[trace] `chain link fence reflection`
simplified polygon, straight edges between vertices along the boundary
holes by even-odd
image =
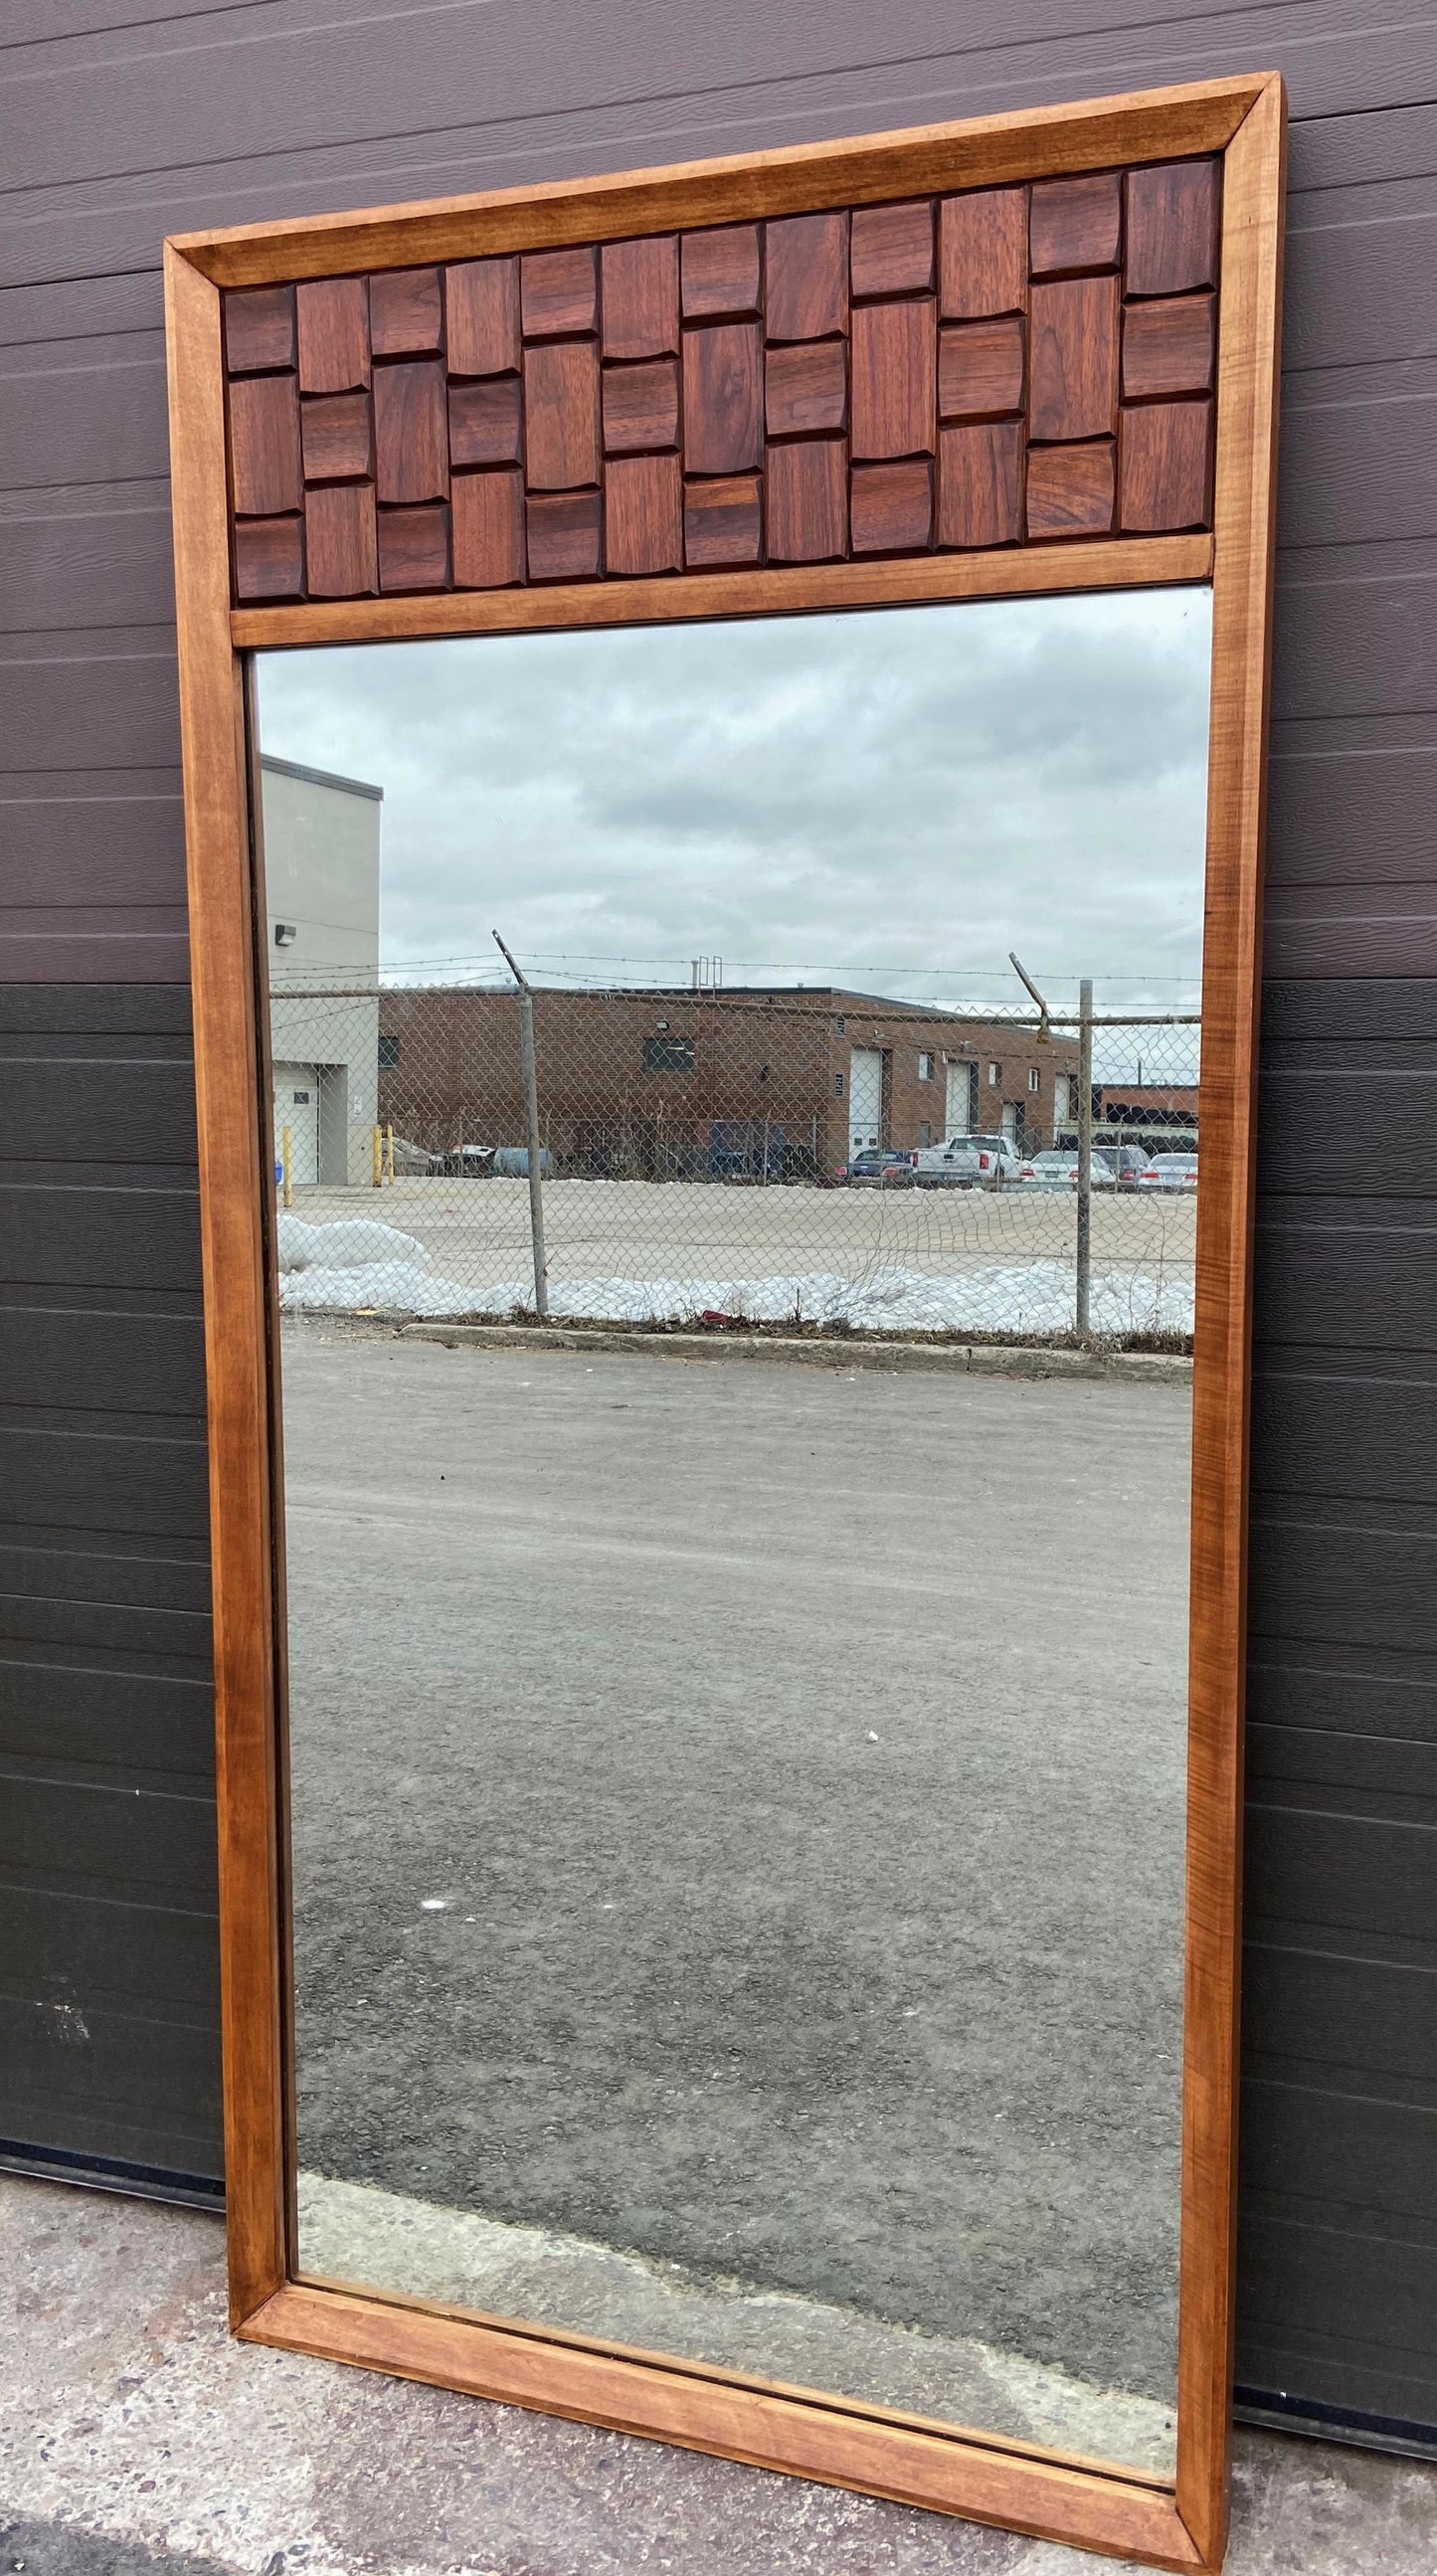
[[[1192,1331],[1200,1031],[1195,1014],[1107,1006],[1100,980],[1091,1003],[1091,1143],[1083,1180],[1083,1035],[1078,1007],[955,1010],[827,987],[718,987],[597,989],[535,984],[527,1066],[519,985],[335,984],[276,993],[271,1012],[281,1305],[289,1310],[497,1321],[547,1313],[555,1322],[1063,1341],[1087,1334],[1125,1347],[1188,1348]],[[534,1134],[539,1188],[529,1186]]]

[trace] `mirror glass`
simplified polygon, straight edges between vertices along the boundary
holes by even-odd
[[[1182,2003],[1188,1512],[1209,637],[1208,593],[1192,589],[268,655],[259,671],[287,1546],[300,2268],[1163,2473],[1174,2463]]]

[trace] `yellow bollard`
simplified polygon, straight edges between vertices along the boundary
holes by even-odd
[[[394,1161],[394,1133],[392,1122],[386,1126],[386,1176],[388,1184],[392,1186],[395,1178]]]
[[[281,1132],[282,1205],[287,1209],[292,1206],[292,1165],[291,1130],[289,1126],[283,1126]]]
[[[382,1186],[383,1160],[382,1129],[376,1124],[372,1131],[372,1185],[377,1189]]]

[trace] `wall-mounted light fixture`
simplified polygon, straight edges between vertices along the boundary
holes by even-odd
[[[297,924],[276,921],[274,928],[274,941],[276,946],[282,948],[293,945],[297,937]]]

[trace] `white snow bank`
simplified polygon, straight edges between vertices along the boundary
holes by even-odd
[[[907,1270],[888,1271],[856,1281],[831,1272],[742,1279],[613,1277],[550,1283],[549,1304],[552,1317],[634,1323],[694,1319],[709,1310],[765,1322],[793,1318],[872,1331],[1009,1331],[1050,1334],[1074,1329],[1075,1289],[1072,1265],[1043,1260],[954,1276],[930,1276]],[[294,1270],[281,1280],[281,1305],[289,1311],[370,1309],[440,1319],[478,1313],[501,1316],[532,1305],[532,1283],[524,1279],[481,1285],[448,1281],[404,1258],[355,1266],[336,1263]],[[1091,1294],[1091,1325],[1098,1334],[1192,1330],[1193,1280],[1141,1270],[1094,1275]],[[310,1231],[333,1237],[347,1229],[338,1226]]]
[[[379,1221],[361,1218],[340,1220],[327,1225],[314,1225],[283,1211],[278,1217],[278,1257],[280,1272],[349,1270],[376,1265],[408,1264],[427,1271],[428,1256],[418,1239]]]

